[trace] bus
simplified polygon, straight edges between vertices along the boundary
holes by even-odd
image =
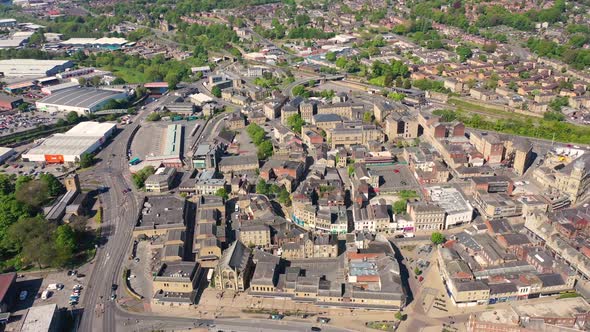
[[[130,167],[131,165],[135,165],[139,164],[141,160],[137,157],[132,158],[129,162]]]

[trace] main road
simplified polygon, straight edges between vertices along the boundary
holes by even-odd
[[[98,153],[97,157],[99,161],[91,170],[80,174],[81,182],[99,182],[106,191],[100,194],[99,198],[103,206],[103,220],[101,236],[106,242],[97,248],[93,270],[89,278],[86,293],[82,303],[84,310],[79,326],[79,331],[114,331],[115,316],[115,302],[110,301],[112,284],[118,284],[122,281],[121,268],[129,246],[135,221],[137,217],[140,202],[138,197],[132,193],[124,193],[125,189],[130,188],[130,174],[128,169],[127,160],[128,143],[133,133],[149,113],[159,106],[157,102],[151,104],[135,118],[134,122],[128,125],[107,145]]]

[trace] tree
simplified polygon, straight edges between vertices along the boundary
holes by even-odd
[[[292,90],[293,95],[298,96],[304,96],[306,92],[306,90],[304,86],[302,85],[296,85]]]
[[[100,86],[102,82],[102,78],[99,76],[94,76],[90,79],[90,83],[93,87],[97,87]]]
[[[39,180],[43,182],[47,185],[48,189],[48,192],[50,196],[55,197],[61,194],[65,191],[65,187],[64,186],[53,174],[49,173],[47,173],[39,175]]]
[[[79,163],[81,168],[86,168],[91,166],[95,163],[95,159],[94,154],[88,153],[83,153],[80,157],[80,159]]]
[[[39,30],[29,37],[29,43],[32,44],[38,45],[42,45],[45,41],[43,30]]]
[[[214,86],[211,90],[211,92],[215,97],[220,98],[221,98],[222,91],[221,90],[218,86]]]
[[[431,234],[431,242],[436,245],[441,244],[445,242],[445,238],[444,235],[439,232],[435,232]]]
[[[14,190],[14,186],[12,178],[9,175],[5,174],[0,174],[0,195],[7,195],[13,192]]]
[[[83,87],[85,87],[87,84],[88,83],[85,77],[79,77],[78,80],[79,85]]]
[[[161,119],[161,115],[159,113],[155,112],[151,113],[146,117],[147,122],[148,121],[154,121],[152,122],[160,121]]]
[[[290,206],[291,204],[291,200],[289,192],[283,187],[277,196],[277,200],[282,204],[286,206]]]
[[[72,111],[68,113],[67,113],[66,117],[66,121],[70,124],[74,124],[78,123],[79,119],[79,116],[77,112],[73,111]]]
[[[342,68],[343,68],[347,67],[348,63],[348,60],[344,57],[339,57],[336,61],[335,63],[337,67]]]
[[[287,125],[295,132],[299,134],[301,133],[301,129],[305,122],[302,118],[300,114],[299,113],[289,117],[287,120]]]
[[[271,142],[272,141],[266,140],[264,141],[258,145],[258,148],[257,153],[258,159],[266,159],[271,156],[272,156],[273,152],[273,146]]]
[[[326,60],[330,62],[335,62],[337,58],[335,53],[333,52],[327,52],[325,56]]]
[[[141,170],[132,175],[132,179],[134,183],[135,186],[139,189],[143,188],[145,183],[145,182],[149,176],[155,173],[155,168],[152,166],[146,166]]]
[[[221,197],[226,200],[230,197],[229,196],[226,189],[225,188],[221,188],[217,190],[215,194],[216,196]]]
[[[371,123],[373,121],[374,117],[372,113],[373,112],[365,112],[363,116],[363,121],[369,123]]]
[[[30,206],[34,208],[39,208],[45,203],[50,198],[48,184],[40,180],[31,180],[21,185],[16,191],[15,196],[18,201]]]
[[[66,224],[60,226],[56,229],[55,236],[55,249],[56,253],[54,263],[55,265],[63,267],[71,263],[75,253],[76,247],[76,235],[74,231],[70,225]]]
[[[406,212],[407,202],[406,200],[397,200],[393,205],[393,210],[395,214],[402,214]]]
[[[257,184],[255,189],[257,194],[268,195],[270,191],[270,189],[268,185],[264,179],[260,179]]]
[[[460,62],[465,62],[467,59],[471,58],[473,54],[470,47],[464,46],[459,46],[456,48],[456,52],[459,56],[460,60]]]
[[[402,314],[402,313],[398,311],[398,312],[394,313],[396,314],[394,315],[397,320],[404,321],[407,319],[407,314]]]
[[[166,75],[165,80],[168,84],[168,88],[169,90],[173,90],[176,89],[177,84],[180,83],[180,73],[171,71]]]

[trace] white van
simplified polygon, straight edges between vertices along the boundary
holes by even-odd
[[[50,297],[51,297],[52,293],[51,291],[47,290],[46,290],[42,292],[41,299],[45,300],[46,299]]]

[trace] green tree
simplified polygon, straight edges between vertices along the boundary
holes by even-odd
[[[80,167],[85,168],[92,166],[95,162],[95,159],[94,154],[88,153],[83,153],[80,157],[80,162],[79,160]]]
[[[53,197],[57,196],[61,194],[65,191],[65,187],[64,186],[53,174],[49,173],[46,173],[39,176],[39,180],[43,182],[47,185],[49,195]]]
[[[87,85],[87,81],[85,77],[79,77],[78,80],[79,85],[83,87],[85,87]]]
[[[78,123],[79,119],[79,116],[77,112],[73,111],[72,111],[68,113],[67,113],[66,117],[66,121],[70,124],[74,124]]]
[[[290,193],[283,187],[277,196],[277,200],[282,204],[286,206],[290,206],[291,204],[291,202]]]
[[[48,201],[49,197],[50,197],[48,185],[44,182],[40,180],[31,180],[21,185],[16,191],[15,196],[18,201],[30,206],[34,208],[39,208]]]
[[[146,166],[144,168],[132,175],[132,179],[135,186],[139,189],[143,188],[145,184],[145,182],[149,176],[155,173],[155,168],[152,166]]]
[[[305,96],[306,92],[306,90],[304,86],[302,85],[296,85],[292,90],[293,95],[298,96]]]
[[[161,120],[161,116],[160,114],[156,112],[151,112],[146,118],[147,121],[152,121],[154,122],[159,121]]]
[[[369,123],[371,123],[373,121],[374,117],[372,113],[373,112],[365,112],[363,116],[363,121]]]
[[[456,52],[459,56],[461,62],[465,62],[465,61],[473,56],[473,54],[470,47],[465,46],[459,46],[456,48]]]
[[[393,205],[393,210],[395,214],[402,214],[406,212],[407,202],[406,200],[397,200]]]
[[[211,92],[215,97],[220,98],[221,98],[222,91],[221,90],[218,86],[214,86],[211,90]]]
[[[229,196],[226,189],[225,188],[221,188],[217,190],[215,194],[216,196],[221,197],[226,200],[230,197]]]
[[[301,129],[305,122],[299,113],[289,117],[287,120],[287,125],[295,132],[299,134],[301,133]]]
[[[271,156],[272,156],[273,152],[273,146],[270,140],[265,140],[258,145],[258,148],[257,153],[258,159],[266,159]]]
[[[325,56],[326,60],[330,62],[335,62],[337,58],[335,53],[333,52],[327,52]]]
[[[270,191],[270,189],[268,185],[264,179],[260,179],[257,184],[255,189],[257,194],[268,195],[269,195]]]
[[[76,235],[74,231],[70,225],[65,224],[58,227],[55,232],[55,243],[56,255],[54,260],[54,264],[62,267],[71,264],[73,258],[76,250]]]
[[[431,235],[431,242],[436,245],[441,244],[445,242],[445,238],[444,235],[439,232],[433,232]]]
[[[14,186],[12,177],[6,174],[0,174],[0,195],[7,195],[13,192],[14,192]]]

